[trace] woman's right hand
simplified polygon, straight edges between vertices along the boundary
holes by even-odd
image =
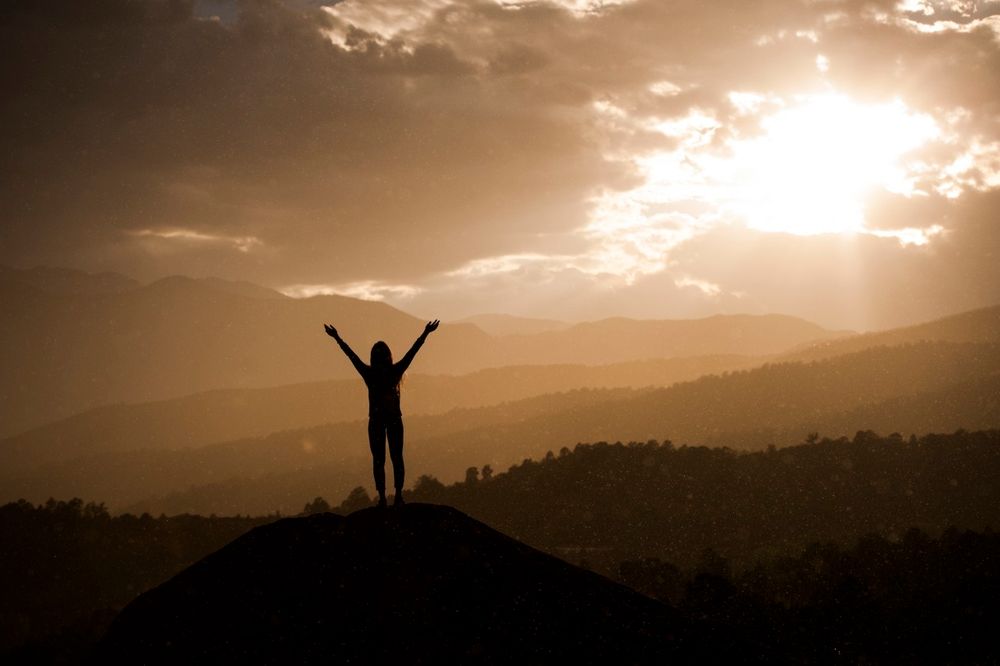
[[[328,324],[324,324],[324,329],[328,335],[336,340],[339,340],[338,332],[334,326]]]
[[[425,336],[433,332],[438,328],[440,321],[438,320],[434,320],[426,324],[424,331]]]

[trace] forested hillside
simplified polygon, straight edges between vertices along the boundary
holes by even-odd
[[[693,564],[704,550],[709,548],[742,566],[819,541],[847,542],[868,531],[898,537],[913,527],[936,533],[950,526],[980,530],[1000,525],[1000,430],[908,437],[859,432],[853,438],[821,439],[790,447],[750,453],[720,448],[694,447],[666,443],[584,444],[525,462],[487,480],[470,471],[466,481],[446,486],[425,476],[412,494],[415,500],[450,504],[526,542],[569,557],[610,564],[627,558],[654,557],[686,565]]]
[[[751,370],[706,377],[663,389],[567,392],[497,406],[407,419],[407,458],[410,475],[431,474],[446,482],[461,479],[469,466],[489,465],[500,471],[521,460],[587,441],[644,441],[652,439],[753,450],[799,442],[811,432],[837,437],[868,429],[906,434],[968,428],[1000,428],[1000,402],[996,372],[1000,367],[1000,353],[995,345],[926,343],[889,348],[877,348],[820,362],[775,364]],[[135,503],[114,505],[156,512],[213,512],[225,514],[292,510],[310,497],[330,490],[342,495],[353,486],[371,483],[363,421],[282,433],[183,452],[139,452],[92,459],[86,469],[119,469],[114,488],[74,464],[47,467],[42,481],[58,485],[64,494],[123,498],[133,496]],[[17,491],[40,502],[47,491],[42,483],[28,479]]]
[[[449,504],[530,545],[607,574],[672,605],[688,617],[706,619],[715,630],[736,631],[765,651],[795,649],[796,659],[817,660],[832,643],[854,656],[898,648],[927,608],[965,609],[966,639],[979,641],[985,612],[995,612],[997,537],[991,530],[1000,523],[1000,430],[907,438],[863,432],[850,439],[819,439],[791,447],[753,453],[660,443],[586,444],[522,463],[505,472],[471,469],[464,481],[446,486],[428,476],[420,479],[409,500]],[[23,501],[0,507],[0,551],[3,557],[0,605],[0,653],[19,645],[18,657],[50,660],[79,653],[100,636],[116,608],[247,530],[275,518],[110,516],[103,506],[74,501],[33,506]],[[335,511],[346,512],[371,505],[371,499],[359,488]],[[900,634],[871,633],[871,623],[890,621]],[[950,617],[937,628],[957,633],[963,621]],[[330,509],[321,498],[303,508],[310,512]],[[970,654],[979,654],[977,643],[964,643]],[[787,631],[803,637],[789,646]]]
[[[0,440],[0,465],[9,472],[40,464],[117,451],[191,448],[225,441],[264,436],[277,431],[306,428],[324,424],[358,420],[366,414],[367,406],[364,383],[355,378],[258,389],[232,389],[209,391],[171,400],[103,406]],[[407,415],[440,414],[454,409],[483,407],[548,394],[586,388],[611,388],[665,386],[710,374],[752,367],[763,362],[763,358],[731,355],[644,360],[597,366],[574,365],[510,366],[480,370],[463,376],[408,374],[404,381],[403,409]],[[348,366],[348,359],[332,356],[335,362]]]

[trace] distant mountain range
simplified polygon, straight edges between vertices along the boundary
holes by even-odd
[[[78,276],[73,272],[2,271],[0,286],[21,298],[2,354],[14,380],[5,381],[3,410],[38,414],[76,404],[108,402],[106,388],[128,396],[0,440],[0,500],[79,496],[106,501],[114,510],[217,513],[293,511],[317,494],[336,500],[356,485],[370,484],[370,463],[363,422],[366,406],[362,383],[318,324],[332,320],[352,342],[388,330],[414,336],[423,322],[382,304],[332,296],[299,300],[250,284],[173,278],[142,286],[119,276]],[[581,442],[660,439],[749,450],[795,444],[813,432],[837,437],[866,429],[903,434],[1000,427],[1000,306],[904,328],[846,337],[793,318],[736,316],[689,321],[604,320],[531,334],[488,335],[471,323],[446,325],[428,343],[404,384],[409,478],[428,473],[447,481],[461,479],[467,467],[488,464],[497,469]],[[242,389],[247,377],[310,375],[326,379]],[[79,312],[70,325],[52,325],[59,310]],[[684,356],[682,352],[735,349],[753,353]],[[230,381],[229,388],[184,393],[185,387],[210,385]],[[146,399],[167,387],[180,397]],[[421,374],[426,371],[453,372],[468,365],[467,374]],[[576,355],[584,361],[564,364],[560,359]]]
[[[467,467],[488,464],[499,471],[517,462],[581,442],[670,439],[679,444],[708,444],[748,450],[799,443],[812,431],[828,436],[849,435],[867,429],[905,434],[1000,427],[1000,345],[931,342],[893,347],[880,347],[819,362],[771,364],[751,370],[704,377],[665,388],[581,390],[540,396],[506,404],[407,418],[407,458],[410,475],[432,474],[446,481],[461,479]],[[40,502],[50,495],[100,497],[117,509],[126,507],[137,512],[252,514],[294,510],[316,494],[339,499],[353,486],[370,484],[370,467],[363,420],[292,430],[191,449],[111,452],[81,456],[0,475],[1,499],[23,497]]]
[[[779,355],[779,360],[808,361],[825,359],[879,346],[889,346],[927,341],[987,343],[1000,342],[1000,305],[960,313],[916,325],[808,343],[797,349],[791,350]]]
[[[564,330],[574,325],[570,322],[545,319],[521,317],[503,314],[480,314],[458,320],[453,323],[469,323],[475,325],[488,334],[496,336],[517,335],[528,335],[552,331]]]
[[[294,299],[254,284],[174,276],[142,286],[122,276],[42,269],[24,271],[0,270],[0,294],[4,303],[5,326],[0,329],[0,362],[5,380],[0,399],[0,436],[12,434],[102,405],[174,398],[212,389],[257,388],[350,377],[353,370],[321,328],[324,322],[333,323],[364,358],[373,342],[383,338],[400,357],[420,332],[424,321],[384,304],[337,296]],[[412,369],[422,373],[462,373],[507,365],[607,364],[646,359],[717,355],[772,355],[804,344],[843,335],[794,317],[734,315],[682,321],[610,319],[527,335],[492,336],[470,323],[445,324],[427,345]]]
[[[581,442],[671,440],[678,444],[703,444],[750,450],[797,444],[813,432],[833,437],[868,429],[908,434],[1000,427],[1000,345],[924,343],[893,348],[877,348],[813,364],[780,364],[722,376],[711,376],[667,388],[638,391],[584,391],[529,399],[509,405],[408,420],[408,470],[433,474],[445,481],[459,480],[468,466],[490,464],[495,470]],[[220,478],[207,485],[131,506],[134,511],[258,513],[279,508],[287,512],[306,500],[310,492],[341,497],[354,485],[369,485],[366,451],[362,449],[363,423],[328,426],[231,444],[229,454],[214,446],[182,455],[172,454],[170,469],[185,468],[178,478],[232,468],[254,459],[270,463],[252,478]],[[300,453],[302,440],[316,442],[314,451],[356,456],[324,462],[322,455]],[[344,486],[349,476],[357,481]]]
[[[364,384],[353,378],[258,389],[221,389],[168,400],[98,407],[0,440],[0,467],[10,472],[38,464],[103,453],[143,449],[171,449],[197,447],[228,440],[263,436],[273,432],[364,418],[367,407]],[[512,366],[480,370],[466,375],[408,375],[404,380],[403,407],[407,415],[444,413],[454,409],[482,407],[580,388],[615,388],[665,386],[705,375],[760,365],[759,357],[713,356],[626,362],[599,366],[567,365],[533,366]]]

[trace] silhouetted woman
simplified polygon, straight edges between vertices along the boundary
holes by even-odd
[[[369,410],[368,437],[373,460],[373,473],[381,507],[386,506],[385,485],[385,448],[387,439],[393,470],[395,490],[394,505],[403,504],[402,494],[405,474],[403,459],[403,428],[400,406],[400,383],[403,375],[428,336],[438,328],[439,320],[434,320],[428,324],[403,358],[397,363],[393,363],[391,351],[386,342],[378,341],[372,346],[370,357],[370,365],[366,365],[340,336],[335,328],[329,324],[324,325],[327,334],[334,338],[361,376],[368,388]]]

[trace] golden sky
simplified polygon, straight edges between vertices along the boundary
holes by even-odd
[[[123,272],[145,280],[176,273],[250,280],[299,296],[331,292],[385,300],[417,315],[450,318],[487,311],[562,318],[703,316],[720,312],[784,312],[836,327],[869,328],[902,324],[1000,301],[1000,1],[831,0],[548,2],[417,0],[130,2],[16,1],[0,7],[3,51],[0,176],[0,262],[21,267],[41,264]]]

